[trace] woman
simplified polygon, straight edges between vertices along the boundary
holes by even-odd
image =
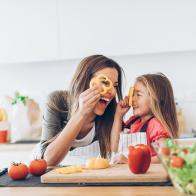
[[[69,91],[57,91],[52,93],[49,97],[46,109],[44,113],[42,134],[41,143],[41,148],[42,156],[50,166],[59,164],[71,149],[83,146],[87,146],[97,140],[99,144],[101,157],[106,157],[111,154],[110,141],[110,137],[116,106],[116,93],[119,101],[122,97],[122,68],[114,61],[102,55],[93,55],[83,59],[78,66],[71,83]],[[91,79],[101,74],[109,78],[113,86],[104,96],[100,95],[99,87],[95,86],[91,87],[89,86]]]

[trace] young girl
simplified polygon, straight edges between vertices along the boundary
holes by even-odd
[[[102,55],[93,55],[83,59],[78,66],[71,83],[69,91],[55,91],[50,96],[44,112],[42,134],[40,145],[41,157],[45,158],[49,166],[60,164],[59,163],[63,160],[70,154],[74,155],[72,158],[76,155],[77,149],[81,149],[77,156],[80,157],[84,157],[88,151],[91,151],[90,156],[98,156],[100,151],[101,157],[106,157],[111,151],[110,137],[116,106],[116,96],[117,94],[119,101],[122,97],[121,82],[122,70],[120,66],[113,60]],[[90,83],[91,79],[99,75],[104,75],[110,80],[112,87],[106,94],[102,95],[100,93],[99,87],[97,86],[90,87]],[[90,150],[85,148],[95,143],[99,146],[94,145]],[[77,164],[73,162],[70,164]]]
[[[111,139],[111,148],[113,152],[117,152],[119,143],[120,133],[124,128],[129,128],[129,134],[140,132],[146,132],[147,142],[151,149],[152,161],[156,162],[157,158],[155,156],[156,154],[150,144],[156,140],[161,141],[163,138],[172,137],[176,138],[178,131],[178,125],[174,97],[172,87],[170,82],[166,76],[161,73],[156,74],[150,74],[142,75],[136,78],[132,100],[133,116],[125,123],[123,123],[123,118],[129,109],[129,104],[128,96],[118,103],[117,108],[115,114],[114,123],[112,128]],[[126,156],[120,155],[116,162],[119,163],[123,163],[127,161]]]

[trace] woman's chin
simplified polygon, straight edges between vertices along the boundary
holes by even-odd
[[[103,115],[108,105],[109,104],[106,104],[102,102],[98,102],[94,110],[94,113],[99,116]]]
[[[103,115],[105,111],[105,110],[97,108],[95,108],[94,113],[99,116]]]

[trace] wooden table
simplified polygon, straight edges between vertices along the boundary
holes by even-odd
[[[81,195],[90,196],[105,196],[103,195],[110,196],[141,196],[145,195],[150,196],[156,196],[154,195],[163,196],[180,196],[180,195],[176,190],[174,187],[162,187],[156,186],[152,187],[148,186],[149,187],[140,186],[136,187],[120,186],[110,187],[112,186],[104,187],[100,187],[102,186],[98,187],[11,187],[1,188],[0,186],[0,195],[11,196],[19,196],[23,195],[34,196],[50,196],[59,195],[57,196],[66,195],[72,196],[76,195],[83,196]]]

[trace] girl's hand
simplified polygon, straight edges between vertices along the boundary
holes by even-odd
[[[128,162],[128,159],[125,157],[127,156],[125,156],[121,153],[114,153],[112,156],[112,158],[111,163],[114,164],[124,164]]]
[[[118,102],[116,110],[116,115],[121,116],[119,117],[123,117],[128,111],[130,109],[128,97],[126,96],[124,99]]]
[[[78,111],[82,116],[87,117],[88,117],[90,113],[91,115],[93,111],[100,98],[100,94],[99,89],[97,86],[93,86],[93,87],[86,90],[80,94],[79,99],[79,106]]]

